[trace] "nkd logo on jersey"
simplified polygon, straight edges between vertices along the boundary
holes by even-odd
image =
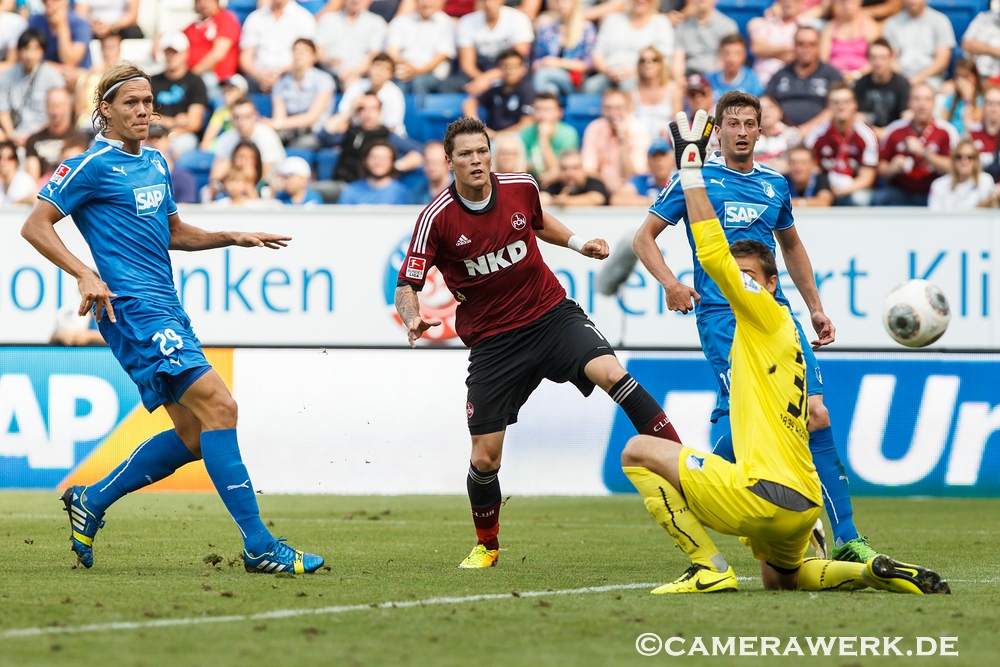
[[[133,189],[136,205],[136,211],[137,215],[142,216],[152,215],[156,213],[165,196],[166,188],[165,184],[160,184]]]
[[[750,226],[759,218],[760,218],[769,207],[766,205],[743,202],[731,202],[727,201],[725,204],[725,226],[729,228],[745,228]]]
[[[508,267],[522,260],[527,255],[527,247],[525,242],[519,240],[509,244],[495,253],[491,252],[471,260],[465,260],[465,264],[470,275],[493,273]],[[503,257],[506,249],[509,260]]]

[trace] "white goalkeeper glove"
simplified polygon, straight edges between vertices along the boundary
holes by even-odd
[[[683,189],[694,188],[705,188],[701,170],[706,161],[708,146],[715,123],[714,118],[702,109],[695,113],[693,122],[689,124],[688,118],[685,112],[678,112],[675,120],[670,122],[669,126],[675,150],[675,159],[681,183]]]

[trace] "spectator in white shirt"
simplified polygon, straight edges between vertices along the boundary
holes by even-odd
[[[667,16],[659,13],[657,4],[651,0],[626,0],[626,12],[608,15],[601,24],[592,58],[595,71],[584,83],[584,91],[588,93],[600,93],[612,85],[629,91],[637,85],[636,65],[641,52],[647,47],[652,46],[664,56],[671,65],[671,71],[683,77],[683,60],[678,64],[676,60],[682,58],[682,52],[675,53],[675,39],[674,28]]]
[[[367,72],[375,55],[382,50],[388,28],[386,20],[368,10],[372,0],[344,0],[343,8],[338,11],[325,13],[317,21],[316,39],[320,64],[338,78],[340,89],[345,89],[358,80]]]
[[[315,36],[316,23],[312,14],[292,0],[271,0],[270,5],[261,7],[250,14],[244,22],[240,39],[240,52],[239,59],[240,69],[247,78],[251,92],[269,93],[278,79],[292,69],[292,48],[295,41],[301,38],[311,39]]]
[[[909,80],[911,87],[926,82],[936,91],[940,86],[951,59],[952,51],[956,45],[954,31],[950,20],[942,13],[927,6],[927,0],[903,0],[903,11],[887,19],[884,24],[883,35],[893,48],[897,56],[898,71]]]
[[[345,132],[351,122],[357,122],[356,105],[364,94],[375,94],[381,103],[380,124],[394,133],[405,137],[407,133],[404,125],[405,107],[405,98],[399,87],[391,80],[394,69],[393,59],[387,53],[379,53],[374,58],[368,72],[368,76],[357,81],[344,91],[335,116],[326,126],[329,132],[334,134]]]
[[[0,73],[17,63],[17,40],[27,27],[27,21],[19,15],[11,11],[0,12]]]
[[[976,65],[983,79],[995,79],[1000,77],[1000,10],[993,9],[980,12],[971,22],[963,36],[961,44],[967,56],[975,58]]]
[[[501,74],[497,61],[498,55],[507,48],[516,49],[527,61],[534,37],[534,31],[530,20],[524,13],[504,5],[503,0],[483,0],[483,9],[464,16],[459,20],[456,32],[456,38],[460,71],[452,79],[451,88],[463,90],[473,96],[479,96],[491,88],[493,84],[501,79]]]
[[[439,92],[450,70],[450,61],[456,54],[454,33],[455,25],[452,19],[441,10],[444,0],[416,0],[417,11],[398,16],[390,22],[386,39],[386,51],[396,63],[395,77],[404,92],[422,96],[428,93]]]
[[[331,74],[315,66],[317,60],[316,47],[311,39],[297,39],[293,47],[293,69],[275,83],[272,94],[273,118],[263,120],[277,131],[284,144],[291,147],[313,149],[319,148],[319,142],[314,133],[319,132],[328,118],[332,117],[334,105],[333,96],[337,87]]]
[[[263,180],[268,180],[272,169],[287,156],[281,140],[275,130],[261,121],[257,110],[253,102],[245,97],[232,104],[232,121],[234,127],[221,134],[215,146],[215,157],[210,172],[212,180],[221,180],[231,165],[231,159],[237,144],[244,140],[251,141],[260,152],[262,165],[261,176]]]
[[[928,208],[932,210],[959,210],[975,208],[989,199],[995,188],[995,183],[992,177],[981,170],[979,153],[971,140],[961,140],[952,151],[952,163],[950,172],[932,181],[928,201]]]

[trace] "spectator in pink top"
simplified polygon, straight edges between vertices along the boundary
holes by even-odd
[[[827,23],[821,34],[820,49],[820,60],[840,71],[847,83],[852,84],[858,79],[872,70],[867,57],[868,46],[881,36],[881,25],[862,11],[862,0],[834,0],[834,19]]]
[[[585,130],[582,143],[583,170],[603,180],[610,194],[616,192],[631,176],[648,172],[647,155],[651,142],[650,134],[644,124],[632,115],[631,97],[619,89],[608,89],[602,96],[601,117],[591,122]]]
[[[753,70],[762,85],[766,87],[772,76],[779,70],[794,59],[794,36],[800,24],[801,0],[779,0],[781,16],[760,17],[750,20],[747,26],[748,35],[750,39],[750,51],[754,58]]]

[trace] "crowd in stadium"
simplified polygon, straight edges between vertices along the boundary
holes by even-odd
[[[1000,9],[970,0],[980,11],[961,22],[919,0],[780,0],[730,12],[727,0],[505,0],[259,0],[154,0],[0,0],[0,204],[30,203],[62,160],[87,150],[93,138],[93,92],[105,67],[125,58],[149,70],[159,113],[148,139],[171,163],[176,202],[229,206],[344,204],[425,204],[451,180],[440,139],[449,120],[476,113],[488,124],[493,142],[493,171],[532,173],[543,193],[543,203],[561,206],[649,205],[673,173],[668,123],[678,111],[710,110],[720,94],[736,88],[762,97],[762,137],[756,146],[758,161],[786,175],[795,206],[909,205],[945,210],[1000,205]]]

